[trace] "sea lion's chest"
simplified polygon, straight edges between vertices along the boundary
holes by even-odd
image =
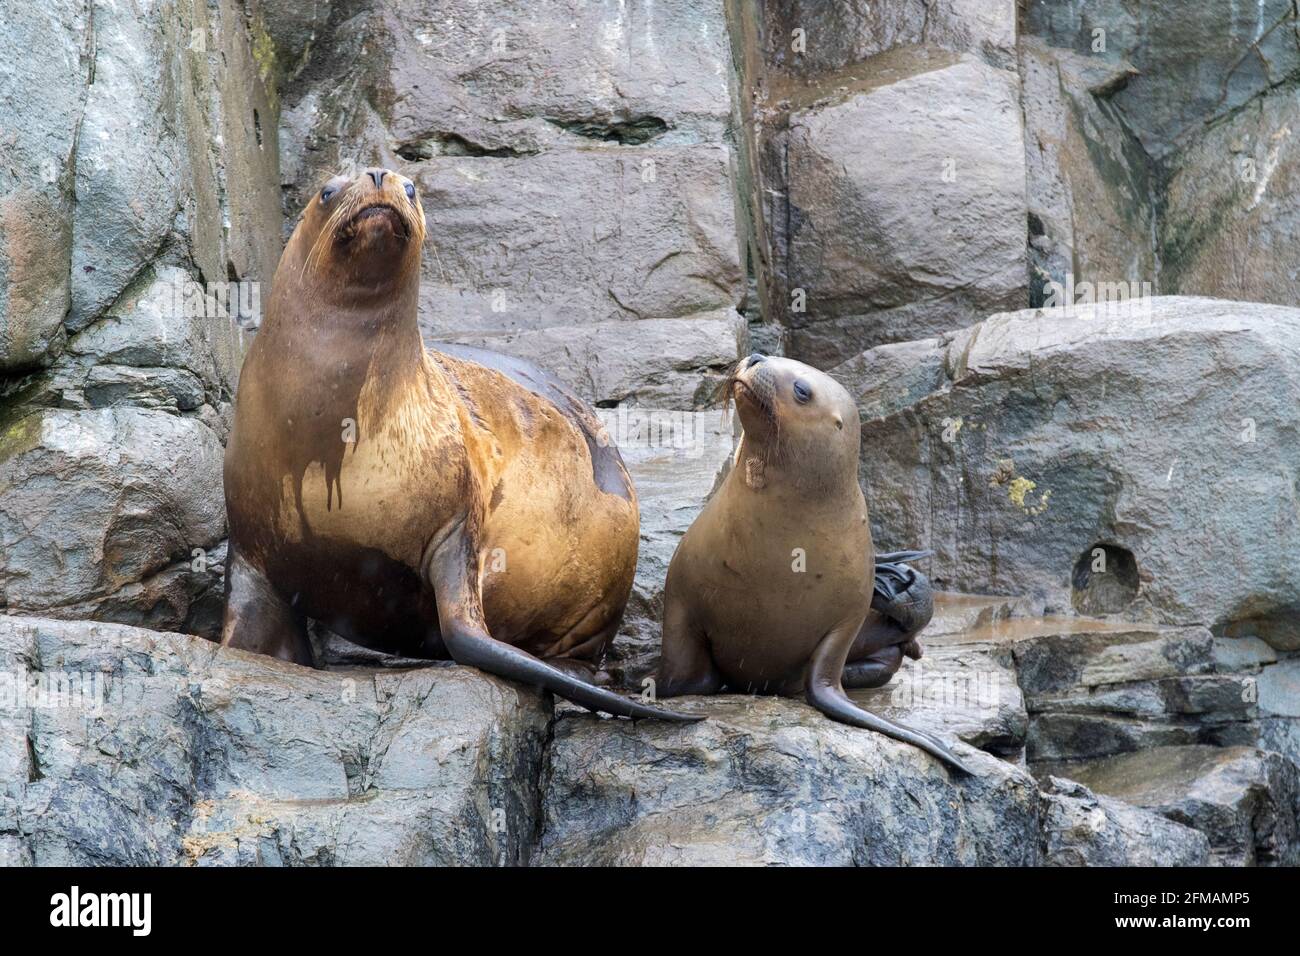
[[[860,510],[852,499],[840,506],[746,494],[743,490],[724,488],[697,521],[701,533],[690,544],[690,561],[696,579],[704,583],[710,595],[700,603],[707,631],[726,636],[723,641],[736,647],[782,645],[798,656],[844,618],[867,612],[871,593],[871,543],[864,506]]]
[[[227,464],[228,496],[234,530],[248,529],[286,560],[304,559],[319,567],[323,559],[342,565],[381,556],[416,568],[425,545],[454,514],[464,471],[465,454],[454,415],[432,403],[424,389],[380,392],[363,387],[357,400],[343,407],[326,392],[319,401],[282,402],[264,393],[240,407]]]

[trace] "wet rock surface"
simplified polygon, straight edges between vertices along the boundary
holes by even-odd
[[[562,712],[555,725],[546,777],[538,863],[560,865],[701,865],[705,864],[900,865],[924,863],[1026,865],[1036,861],[1037,789],[1025,772],[959,744],[955,751],[981,774],[957,782],[940,763],[919,750],[832,722],[800,702],[730,696],[675,701],[675,706],[709,714],[707,722],[683,727],[606,720]]]
[[[1216,860],[1225,865],[1297,865],[1297,765],[1281,755],[1246,747],[1214,747],[1193,745],[1164,747],[1059,769],[1096,792],[1156,811],[1175,821],[1194,827],[1206,835]]]

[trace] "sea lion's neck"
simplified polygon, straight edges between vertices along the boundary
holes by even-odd
[[[333,434],[345,420],[357,420],[363,390],[373,408],[384,409],[404,400],[423,379],[424,349],[417,322],[418,272],[402,283],[378,283],[373,287],[339,289],[330,285],[327,278],[301,271],[291,260],[281,263],[263,326],[258,332],[245,371],[256,376],[268,412],[291,407],[299,412],[298,422],[307,416]]]
[[[739,485],[739,490],[772,502],[775,507],[784,507],[790,501],[798,501],[802,507],[823,505],[833,509],[851,504],[862,495],[855,467],[819,467],[823,462],[810,460],[798,455],[779,453],[766,443],[742,435],[729,479]]]

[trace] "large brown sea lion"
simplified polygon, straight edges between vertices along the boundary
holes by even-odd
[[[964,772],[967,768],[937,739],[869,713],[850,701],[843,686],[877,686],[888,680],[905,655],[920,656],[915,634],[929,621],[928,583],[903,566],[883,566],[880,587],[874,589],[875,557],[865,501],[857,476],[860,437],[859,414],[849,393],[829,376],[793,360],[755,355],[741,362],[727,384],[744,429],[732,469],[681,540],[669,567],[665,590],[662,662],[656,690],[662,697],[723,691],[804,695],[807,702],[836,720],[912,743]],[[916,554],[881,556],[899,560]],[[888,612],[873,610],[873,599]]]
[[[425,350],[417,325],[417,296],[425,217],[414,184],[396,173],[374,168],[354,177],[332,178],[306,207],[276,270],[266,316],[242,368],[224,472],[231,545],[222,644],[310,664],[307,616],[360,644],[410,656],[447,657],[493,674],[541,686],[584,706],[624,716],[691,720],[589,684],[590,668],[618,629],[633,579],[639,523],[636,495],[620,456],[591,410],[561,383],[525,362],[474,349]]]

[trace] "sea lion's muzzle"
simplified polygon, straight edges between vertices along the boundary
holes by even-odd
[[[340,231],[340,240],[347,242],[364,233],[374,235],[385,233],[404,241],[410,238],[410,229],[404,216],[386,200],[365,205],[348,221]]]

